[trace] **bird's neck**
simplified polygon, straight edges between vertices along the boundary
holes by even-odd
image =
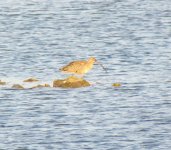
[[[90,66],[93,66],[94,62],[94,61],[91,60],[86,63]]]

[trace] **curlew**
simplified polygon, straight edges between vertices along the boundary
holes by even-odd
[[[87,60],[83,60],[70,62],[69,64],[59,69],[60,71],[68,73],[77,74],[82,76],[87,73],[87,72],[93,68],[93,66],[96,61],[97,60],[93,57],[91,57]]]

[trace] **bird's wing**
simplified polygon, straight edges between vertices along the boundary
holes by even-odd
[[[75,70],[79,69],[80,68],[86,64],[86,61],[74,61],[72,62],[71,62],[67,65],[65,66],[60,69],[62,71]]]
[[[70,63],[66,66],[72,66],[75,65],[73,66],[78,65],[82,65],[80,66],[85,65],[86,61],[75,61]]]

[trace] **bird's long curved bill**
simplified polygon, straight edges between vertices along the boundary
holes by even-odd
[[[96,61],[96,63],[100,65],[105,72],[107,73],[107,69],[100,63]]]

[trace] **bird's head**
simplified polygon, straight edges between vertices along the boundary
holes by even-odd
[[[87,60],[92,63],[98,62],[97,61],[95,57],[91,57]]]
[[[98,61],[97,61],[95,57],[91,57],[88,59],[88,63],[89,62],[93,64],[96,63],[94,64],[99,64],[103,69],[103,71],[104,69],[106,73],[107,71],[107,69]]]

